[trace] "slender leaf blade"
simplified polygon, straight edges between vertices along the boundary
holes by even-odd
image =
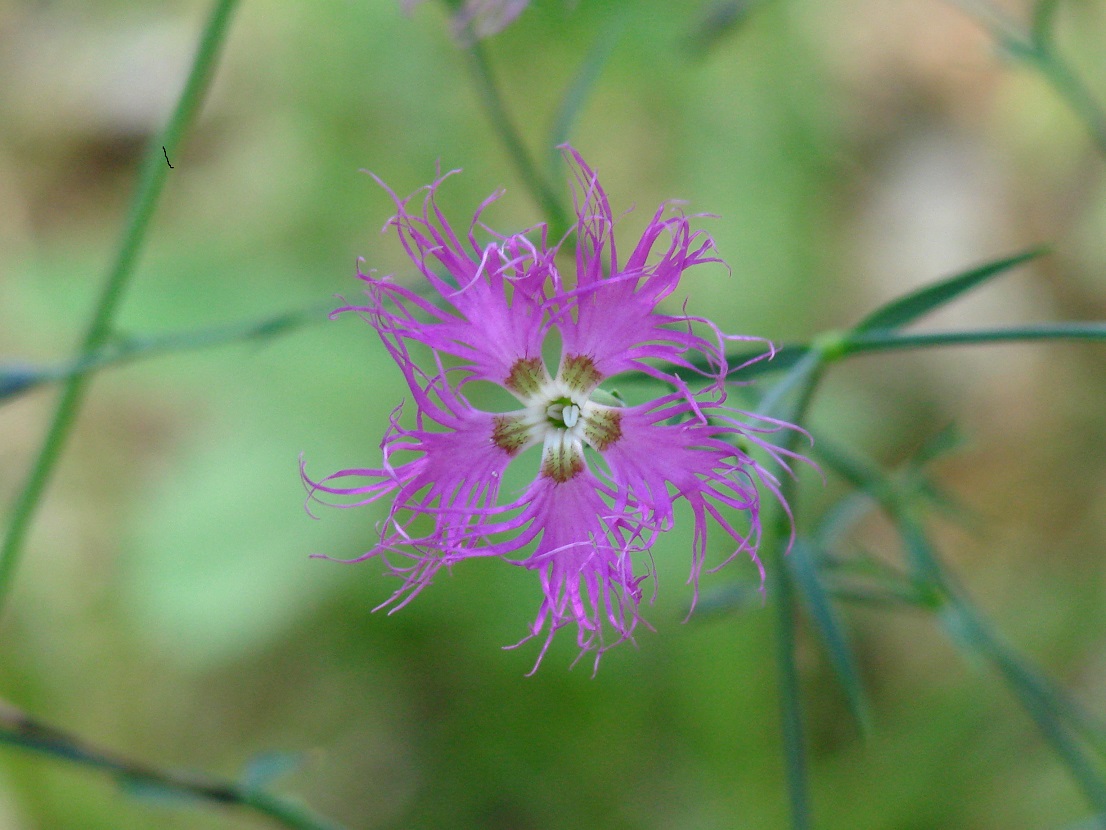
[[[858,665],[844,626],[832,603],[828,594],[820,579],[814,559],[815,551],[806,540],[798,539],[788,558],[801,596],[819,633],[826,648],[830,661],[844,692],[851,713],[864,733],[869,733],[871,726],[871,710],[860,674]]]
[[[865,317],[854,328],[855,333],[883,329],[892,329],[904,326],[931,312],[984,283],[1046,253],[1047,249],[1039,247],[1009,257],[993,261],[928,285],[894,300]]]

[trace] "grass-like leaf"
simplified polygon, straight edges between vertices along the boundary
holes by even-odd
[[[855,332],[900,328],[952,301],[961,295],[1010,270],[1045,253],[1047,249],[1038,247],[1013,256],[993,261],[926,286],[894,300],[865,317],[854,328]]]
[[[821,580],[815,560],[817,551],[805,539],[798,539],[794,545],[788,558],[799,591],[826,648],[828,656],[844,692],[850,711],[863,732],[867,733],[871,726],[871,712],[856,660],[844,626]]]
[[[1106,759],[1106,731],[1073,699],[1006,644],[977,609],[943,563],[925,528],[909,487],[904,488],[873,464],[820,438],[814,446],[826,466],[866,492],[878,501],[898,532],[914,577],[919,587],[934,592],[938,617],[953,643],[969,658],[987,662],[996,670],[1022,707],[1033,720],[1096,811],[1106,813],[1106,780],[1088,756],[1085,747],[1090,746]]]

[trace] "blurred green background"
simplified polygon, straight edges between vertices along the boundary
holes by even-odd
[[[387,417],[405,390],[370,327],[352,316],[331,322],[321,321],[280,338],[155,359],[100,374],[35,527],[0,629],[0,697],[100,744],[163,766],[235,776],[259,752],[305,752],[284,788],[352,828],[782,828],[787,824],[769,610],[755,606],[686,623],[689,533],[672,532],[654,550],[660,589],[636,644],[609,652],[595,677],[563,632],[535,677],[526,678],[538,645],[502,652],[525,633],[540,600],[535,575],[494,561],[465,562],[392,617],[369,612],[397,586],[378,563],[344,565],[308,559],[311,552],[353,557],[369,547],[382,507],[307,515],[296,465],[302,452],[312,473],[376,464]],[[685,199],[733,270],[705,268],[685,280],[690,313],[709,313],[725,330],[789,341],[848,324],[882,301],[945,274],[1047,241],[1053,253],[934,318],[933,327],[1106,317],[1106,169],[1080,123],[1037,76],[1005,61],[975,21],[939,0],[770,0],[748,7],[720,38],[702,36],[715,3],[659,0],[536,0],[516,24],[484,44],[523,133],[543,161],[554,111],[596,39],[618,32],[613,51],[572,136],[610,193],[625,248],[663,199]],[[354,263],[415,278],[395,238],[378,234],[392,205],[360,168],[370,168],[403,195],[432,180],[436,163],[465,170],[440,191],[442,207],[460,229],[486,194],[507,187],[488,223],[507,232],[541,219],[483,115],[441,9],[428,3],[406,18],[391,0],[319,0],[310,4],[243,1],[205,110],[178,154],[118,327],[128,333],[169,332],[252,319],[358,295]],[[1101,347],[1053,344],[864,357],[834,370],[813,412],[815,426],[893,466],[952,421],[970,438],[967,448],[938,466],[940,480],[978,515],[974,527],[937,526],[943,548],[1002,632],[1100,715],[1106,678],[1106,357]],[[71,355],[115,247],[144,145],[167,117],[184,79],[208,2],[0,2],[0,361],[51,363]],[[1087,814],[1082,798],[1023,712],[984,667],[965,665],[927,615],[850,610],[847,617],[874,704],[875,732],[862,741],[816,638],[803,629],[798,649],[808,717],[814,804],[821,828],[1058,828]],[[0,829],[267,827],[249,814],[134,800],[95,773],[0,746]],[[10,504],[42,435],[56,392],[43,389],[0,408],[0,498]],[[1106,3],[1071,1],[1061,11],[1060,44],[1105,101]],[[803,509],[813,512],[843,487],[804,477]],[[756,578],[742,560],[703,581],[705,590]],[[894,550],[894,537],[876,521],[861,528],[870,548]]]

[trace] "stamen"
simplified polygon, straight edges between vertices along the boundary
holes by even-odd
[[[564,407],[562,415],[563,422],[566,428],[572,428],[579,421],[580,409],[577,405],[573,404]]]

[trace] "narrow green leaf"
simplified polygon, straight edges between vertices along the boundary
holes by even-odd
[[[940,603],[931,590],[921,590],[908,574],[862,549],[847,557],[835,556],[829,552],[827,547],[819,546],[819,572],[824,581],[825,589],[830,595],[851,601],[912,606],[931,610]]]
[[[991,663],[1039,729],[1097,811],[1106,812],[1106,781],[1076,739],[1077,734],[1106,759],[1106,730],[1075,701],[1006,645],[974,607],[943,564],[911,502],[909,492],[873,465],[819,438],[814,447],[827,466],[877,499],[899,533],[919,589],[933,593],[938,616],[954,644],[966,655]]]
[[[788,559],[800,593],[827,650],[828,656],[844,692],[851,713],[864,733],[870,732],[871,724],[870,708],[853,651],[844,627],[821,581],[815,561],[816,550],[806,541],[800,538],[794,545]]]
[[[877,501],[900,529],[914,586],[924,600],[935,606],[939,604],[938,597],[942,584],[943,574],[935,552],[930,545],[919,523],[914,518],[905,498],[897,491],[895,482],[872,463],[820,436],[814,442],[814,454],[826,467]]]
[[[965,443],[965,439],[953,423],[927,439],[907,462],[898,477],[898,485],[901,496],[921,504],[926,504],[939,510],[945,517],[966,528],[979,530],[983,523],[977,512],[968,507],[963,501],[933,479],[926,467],[938,459],[955,451]]]
[[[862,491],[887,510],[891,510],[895,504],[895,495],[887,478],[878,467],[857,453],[850,451],[819,434],[814,442],[814,454],[831,470],[857,489]]]
[[[933,283],[897,299],[871,313],[853,328],[855,332],[899,328],[944,305],[970,290],[1026,262],[1039,257],[1047,251],[1043,247],[1034,249],[1006,258],[994,261]]]
[[[909,465],[912,469],[919,470],[940,458],[944,457],[962,448],[966,438],[955,423],[950,423],[943,428],[925,440],[909,461]]]
[[[973,606],[958,592],[952,592],[941,618],[953,642],[970,658],[991,662],[1018,702],[1038,727],[1096,811],[1106,813],[1106,780],[1076,739],[1071,727],[1078,727],[1079,723],[1065,723],[1066,707],[1062,706],[1053,686],[1003,643]]]

